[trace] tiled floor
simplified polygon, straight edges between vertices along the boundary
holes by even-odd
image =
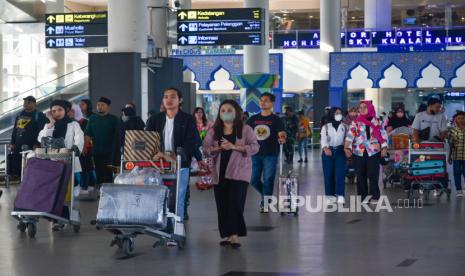
[[[258,213],[258,195],[250,186],[246,207],[246,219],[249,229],[249,236],[242,240],[242,247],[238,250],[220,247],[214,199],[212,191],[201,192],[193,189],[188,228],[188,243],[185,250],[162,247],[152,249],[153,239],[143,235],[136,239],[135,257],[125,259],[120,251],[108,246],[112,236],[108,232],[96,230],[89,222],[95,217],[97,202],[82,202],[83,226],[80,234],[74,234],[70,227],[61,233],[52,233],[46,220],[40,222],[36,239],[30,239],[16,230],[16,221],[9,216],[17,189],[13,187],[0,198],[0,275],[24,276],[31,275],[247,275],[465,275],[465,199],[456,199],[454,190],[450,200],[433,198],[422,208],[394,208],[394,212],[368,213],[310,213],[302,210],[298,217]],[[300,175],[302,195],[321,195],[323,188],[321,162],[318,152],[313,152],[307,165],[294,164],[294,169]],[[391,203],[404,196],[401,189],[388,189],[382,193],[387,194]],[[348,193],[353,194],[356,187],[348,185]]]

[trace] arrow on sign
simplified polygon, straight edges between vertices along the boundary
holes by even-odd
[[[47,17],[47,21],[50,23],[54,23],[52,22],[55,21],[55,17],[51,15]]]
[[[51,27],[49,27],[45,30],[47,31],[49,35],[54,34],[52,33],[56,30],[54,28],[50,26]]]
[[[185,24],[183,24],[179,26],[179,30],[180,28],[182,32],[186,32],[184,31],[189,27]]]
[[[181,43],[182,44],[184,45],[184,43],[185,45],[188,39],[185,37],[183,36],[178,39]]]
[[[49,47],[53,47],[55,43],[56,42],[52,39],[48,39],[50,40],[47,40],[47,43]]]
[[[184,12],[181,12],[181,14],[180,12],[178,16],[182,19],[180,20],[184,20],[184,18],[188,15]]]

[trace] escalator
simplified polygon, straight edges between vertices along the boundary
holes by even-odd
[[[24,98],[31,95],[37,99],[37,109],[43,112],[47,111],[51,102],[56,99],[62,99],[75,102],[88,97],[88,68],[85,66],[62,76],[56,79],[47,82],[36,87],[20,93],[12,97],[0,101],[0,140],[9,139],[11,135],[16,116],[22,111],[23,99]]]

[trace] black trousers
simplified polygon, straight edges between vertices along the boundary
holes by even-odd
[[[226,179],[214,187],[214,191],[217,208],[219,229],[221,238],[226,238],[232,235],[245,236],[247,235],[247,231],[243,214],[246,199],[248,184],[247,182]]]
[[[379,179],[380,161],[380,153],[374,155],[370,157],[365,150],[363,157],[353,155],[355,167],[357,178],[357,193],[362,197],[362,201],[367,195],[371,194],[373,199],[380,199],[380,191],[378,183]],[[368,180],[369,182],[369,190],[368,187]]]
[[[113,179],[113,174],[112,170],[108,166],[112,164],[112,161],[111,154],[107,154],[109,155],[95,155],[93,156],[95,167],[97,180],[97,184],[108,183],[112,183]]]

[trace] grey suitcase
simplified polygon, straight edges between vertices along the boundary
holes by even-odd
[[[160,185],[149,185],[145,186],[131,185],[104,184],[101,189],[101,195],[97,215],[97,223],[104,225],[141,225],[148,226],[159,229],[165,228],[167,224],[167,216],[166,214],[169,191],[167,187]]]

